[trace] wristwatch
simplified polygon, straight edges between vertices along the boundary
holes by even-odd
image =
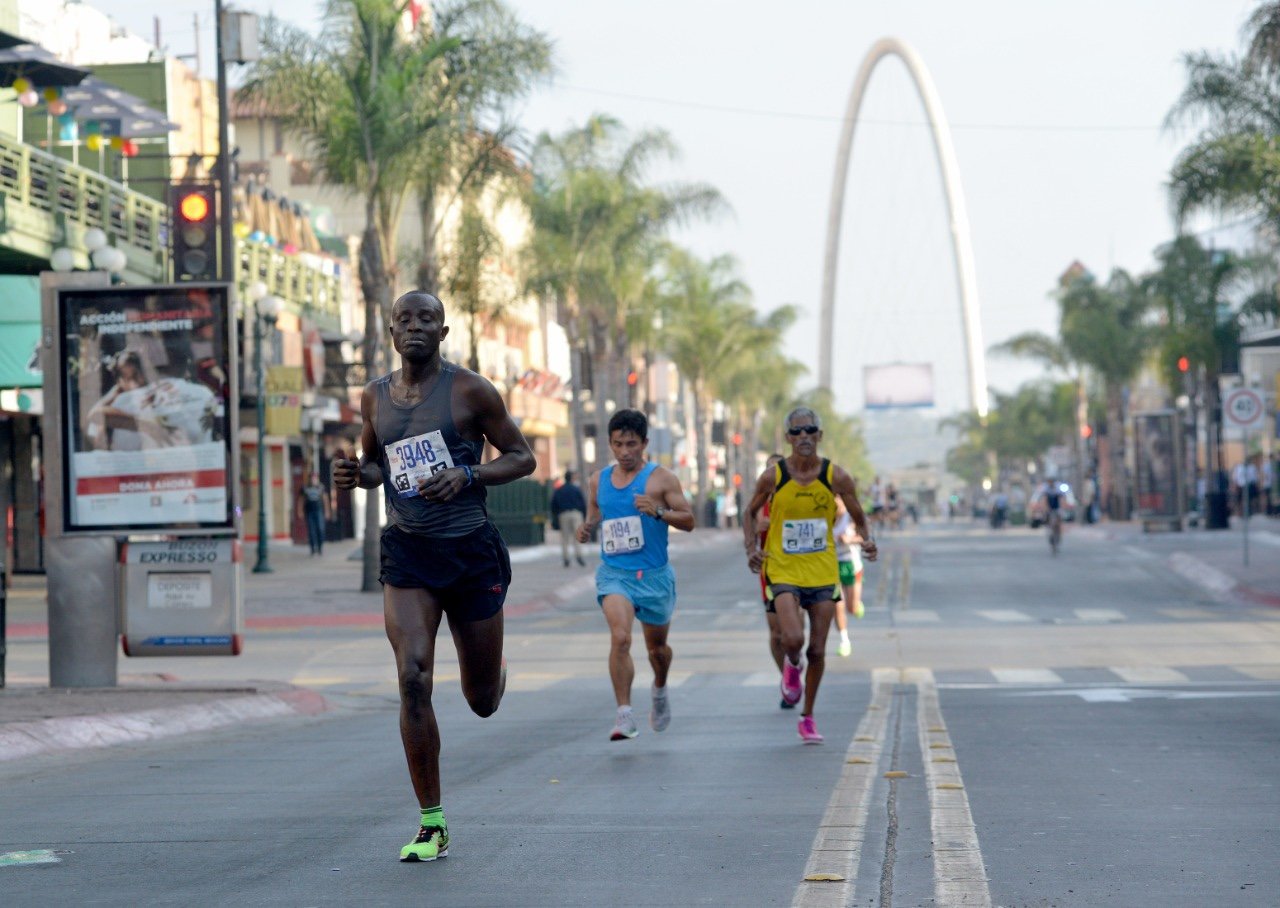
[[[668,512],[670,509],[664,506],[660,505],[655,508],[654,519],[662,520],[664,514]]]

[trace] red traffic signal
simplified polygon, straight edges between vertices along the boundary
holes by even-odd
[[[1183,355],[1178,358],[1177,363],[1177,367],[1179,372],[1185,373],[1189,371],[1190,363],[1188,356]]]
[[[1087,424],[1081,425],[1080,433],[1082,438],[1087,439],[1091,438],[1093,431],[1091,426]]]
[[[735,432],[732,436],[732,442],[735,446],[737,445],[741,445],[743,440],[741,433]]]
[[[627,376],[626,381],[629,386],[635,386],[638,381],[638,375],[636,371],[630,371]]]
[[[179,281],[188,280],[207,281],[216,279],[218,268],[218,236],[214,188],[201,184],[177,184],[170,188],[170,204],[173,215],[172,252],[175,279]]]

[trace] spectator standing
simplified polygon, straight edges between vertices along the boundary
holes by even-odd
[[[550,504],[553,527],[559,529],[563,564],[567,569],[570,565],[569,554],[571,544],[574,557],[579,565],[584,565],[577,536],[577,531],[583,520],[586,509],[585,499],[581,490],[573,481],[574,475],[572,470],[566,470],[563,484],[553,492]]]

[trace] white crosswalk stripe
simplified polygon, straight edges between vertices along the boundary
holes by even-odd
[[[911,609],[909,610],[897,612],[895,616],[896,621],[900,623],[931,623],[940,621],[940,617],[937,611],[925,609]]]
[[[991,668],[991,673],[998,682],[1006,684],[1027,684],[1031,683],[1046,684],[1061,684],[1064,680],[1055,672],[1048,669],[1027,669]]]
[[[1126,682],[1147,684],[1152,683],[1186,683],[1190,680],[1185,674],[1173,668],[1162,666],[1115,666],[1108,669]]]
[[[1074,613],[1081,621],[1105,623],[1116,622],[1123,622],[1127,620],[1126,614],[1116,609],[1098,608],[1074,608]]]
[[[977,610],[977,614],[987,619],[995,622],[1010,623],[1022,623],[1031,622],[1035,619],[1025,613],[1014,609],[988,609],[986,610]]]

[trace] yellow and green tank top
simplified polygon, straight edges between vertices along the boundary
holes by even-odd
[[[839,572],[832,530],[836,517],[836,503],[832,485],[833,466],[829,460],[823,458],[816,480],[804,485],[797,484],[789,473],[785,459],[775,466],[775,489],[770,505],[770,520],[765,546],[766,561],[765,568],[770,584],[781,583],[804,587],[818,587],[836,585],[839,581]]]

